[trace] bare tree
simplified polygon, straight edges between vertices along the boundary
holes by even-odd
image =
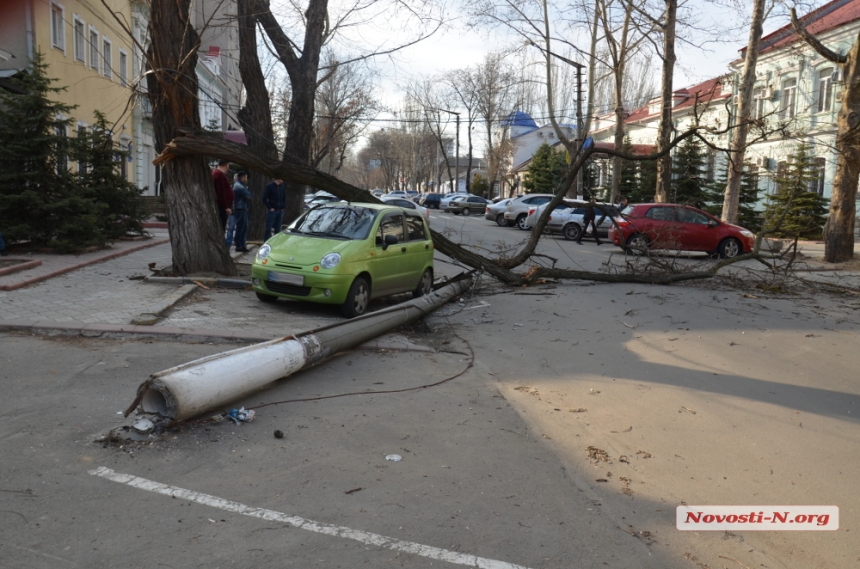
[[[740,189],[745,163],[745,155],[752,105],[752,94],[756,77],[755,72],[765,13],[766,0],[754,0],[748,43],[744,59],[744,65],[739,92],[739,101],[737,113],[738,124],[732,133],[731,152],[727,154],[729,161],[729,167],[727,184],[725,190],[721,219],[729,223],[737,223]]]
[[[455,187],[456,170],[452,170],[449,149],[451,139],[447,132],[452,114],[456,112],[451,110],[454,102],[453,94],[440,77],[432,77],[412,82],[407,88],[408,95],[411,102],[417,109],[417,115],[422,123],[434,140],[440,156],[444,164],[451,187]],[[434,177],[434,187],[440,188],[442,172],[439,166],[440,160],[435,160],[434,169],[437,173]]]
[[[854,260],[854,246],[855,204],[860,173],[860,35],[847,53],[843,55],[828,48],[820,41],[808,32],[792,7],[791,18],[794,29],[808,45],[812,47],[819,55],[841,67],[844,85],[840,109],[837,118],[836,148],[837,154],[836,172],[833,183],[829,217],[824,229],[825,253],[825,261],[832,263],[837,263]]]
[[[151,42],[147,54],[148,72],[147,77],[148,93],[153,109],[153,122],[157,149],[162,152],[181,127],[200,129],[196,68],[199,37],[189,20],[190,0],[152,0],[150,7]],[[228,252],[218,217],[210,170],[202,156],[185,156],[165,164],[163,170],[164,190],[170,223],[169,227],[174,272],[182,275],[198,272],[215,272],[227,275],[236,275],[236,268]]]

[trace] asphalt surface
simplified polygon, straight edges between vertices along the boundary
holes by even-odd
[[[860,500],[853,487],[858,471],[860,385],[856,381],[859,295],[836,295],[801,287],[763,288],[728,279],[667,287],[564,282],[511,291],[481,277],[475,291],[398,334],[435,352],[353,350],[233,403],[256,410],[256,421],[241,426],[226,422],[188,424],[151,442],[101,442],[112,428],[132,422],[117,415],[132,402],[138,385],[153,373],[229,347],[179,336],[167,342],[133,334],[107,339],[0,331],[0,394],[4,402],[0,424],[0,567],[203,567],[261,566],[548,567],[851,567],[860,559],[857,540]],[[225,331],[275,337],[339,321],[334,309],[285,301],[263,306],[249,291],[202,289],[177,304],[152,328]],[[0,296],[0,307],[39,306],[39,294],[67,291],[69,303],[102,294],[102,309],[118,327],[177,287],[126,280],[160,254],[157,246],[138,258],[132,254]],[[675,507],[682,504],[836,505],[841,509],[839,530],[824,532],[680,532],[675,529]],[[512,247],[527,234],[476,218],[432,213],[432,225],[492,252]],[[549,238],[539,249],[565,267],[593,269],[629,261],[615,248]],[[853,272],[806,273],[856,288]],[[455,274],[460,268],[438,259],[437,274]],[[142,305],[123,309],[124,295],[146,297]],[[673,256],[666,259],[689,265],[712,260]],[[806,244],[811,260],[817,245]]]

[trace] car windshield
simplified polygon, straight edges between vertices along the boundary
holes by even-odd
[[[378,211],[363,207],[351,205],[343,205],[339,206],[323,206],[309,211],[290,225],[288,232],[319,237],[352,240],[362,240],[368,236]]]

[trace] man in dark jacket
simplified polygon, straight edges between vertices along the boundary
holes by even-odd
[[[228,218],[232,211],[234,196],[229,180],[226,174],[229,170],[230,162],[224,159],[220,159],[217,168],[212,171],[212,176],[217,202],[219,217],[223,233],[226,227]]]
[[[246,252],[250,251],[246,247],[246,239],[248,223],[248,211],[251,199],[251,193],[247,187],[248,179],[248,174],[240,171],[237,175],[237,180],[233,187],[234,198],[233,209],[233,215],[235,218],[235,250],[238,252]],[[228,230],[227,239],[227,246],[229,247],[234,236]]]
[[[273,234],[280,232],[283,221],[283,214],[285,207],[285,188],[281,179],[273,179],[265,188],[262,199],[267,209],[266,222],[266,226],[264,240],[268,240]]]
[[[590,225],[592,228],[592,234],[598,246],[602,244],[602,243],[597,235],[596,217],[595,208],[589,204],[585,206],[585,212],[583,216],[583,228],[576,242],[581,245],[582,243],[582,238],[586,233]]]

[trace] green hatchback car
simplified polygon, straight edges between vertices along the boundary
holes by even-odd
[[[344,316],[351,318],[365,313],[371,299],[410,291],[415,298],[430,293],[433,281],[433,262],[434,248],[426,221],[418,213],[389,205],[340,202],[322,205],[308,211],[292,223],[287,229],[268,240],[257,252],[252,267],[252,284],[258,298],[264,302],[274,302],[279,297],[320,303],[341,305]]]

